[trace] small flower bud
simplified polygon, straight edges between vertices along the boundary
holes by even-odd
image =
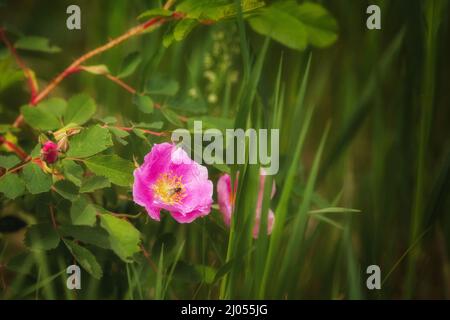
[[[41,159],[48,164],[52,164],[56,162],[58,159],[58,148],[57,144],[52,141],[48,141],[43,144],[43,145],[41,149]]]

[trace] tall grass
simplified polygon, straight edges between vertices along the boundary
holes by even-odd
[[[117,69],[126,54],[136,49],[144,53],[144,60],[138,72],[129,81],[140,90],[154,74],[161,73],[180,82],[180,95],[187,95],[193,87],[208,107],[204,115],[224,118],[238,128],[280,129],[280,173],[266,180],[259,238],[255,240],[251,237],[259,182],[259,166],[247,164],[230,167],[233,184],[239,171],[234,216],[229,230],[216,207],[207,218],[188,225],[179,225],[167,218],[156,224],[142,216],[134,222],[143,235],[143,244],[153,265],[143,255],[127,266],[107,251],[100,250],[97,257],[104,271],[103,279],[96,280],[84,274],[81,292],[67,292],[64,266],[73,263],[69,254],[61,247],[48,254],[17,255],[18,249],[4,246],[7,237],[0,238],[0,262],[7,262],[8,290],[0,290],[0,298],[56,299],[121,299],[274,298],[287,299],[310,298],[333,299],[390,298],[450,298],[447,284],[450,278],[450,241],[449,194],[450,156],[448,90],[450,63],[445,59],[450,53],[447,1],[425,1],[381,1],[383,22],[381,31],[369,31],[364,28],[366,1],[325,3],[336,17],[340,27],[339,40],[332,48],[295,52],[251,32],[241,19],[218,26],[201,26],[186,41],[165,49],[161,44],[163,31],[150,34],[108,53],[98,61]],[[119,1],[107,11],[96,2],[89,3],[85,36],[76,35],[70,40],[46,23],[44,13],[54,2],[29,3],[28,10],[12,10],[8,17],[1,17],[12,24],[18,20],[24,33],[43,33],[62,45],[69,54],[48,63],[40,56],[26,56],[31,66],[43,66],[39,73],[50,79],[74,57],[134,24],[134,17],[154,1]],[[89,75],[74,75],[58,90],[62,96],[73,93],[73,89],[90,91],[105,115],[112,113],[125,121],[142,117],[132,104],[132,98],[114,84]],[[234,56],[231,69],[238,71],[238,82],[225,81],[217,90],[219,104],[208,104],[204,74],[206,56],[212,54],[215,44],[214,33],[231,33],[239,46],[239,54]],[[365,285],[367,265],[381,266],[383,283],[380,292],[369,291]],[[117,199],[112,191],[99,200],[118,212],[132,212],[136,210],[129,202]],[[20,105],[23,88],[16,87],[0,96],[3,105]],[[138,158],[147,152],[151,144],[164,141],[153,137],[148,143],[130,143]],[[276,213],[272,235],[265,235],[268,208]],[[175,112],[195,118],[201,115],[191,112],[178,107]],[[215,182],[221,173],[210,167],[210,175]],[[276,183],[276,196],[271,198],[272,182]]]

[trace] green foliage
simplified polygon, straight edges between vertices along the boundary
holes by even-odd
[[[36,224],[29,227],[26,234],[25,243],[29,248],[36,250],[51,250],[56,248],[60,242],[60,238],[58,234],[52,225],[48,223],[42,223],[40,224]]]
[[[73,202],[71,206],[70,213],[71,220],[74,225],[84,225],[93,226],[96,221],[96,215],[97,213],[95,207],[89,202],[85,196],[81,195],[76,198]]]
[[[103,272],[94,255],[87,249],[79,245],[72,241],[64,240],[64,243],[71,253],[77,262],[90,274],[97,279],[101,279]]]
[[[90,170],[96,174],[107,178],[113,183],[118,185],[127,187],[131,185],[133,181],[133,174],[134,168],[133,163],[122,158],[116,155],[100,155],[85,160],[84,162],[88,168]]]
[[[137,106],[140,111],[147,114],[151,114],[153,112],[154,106],[152,99],[148,96],[136,95],[134,95],[133,100],[134,104]]]
[[[26,185],[27,190],[32,194],[36,194],[43,193],[49,191],[53,183],[51,175],[44,173],[38,165],[34,163],[28,163],[23,169],[22,173],[23,179]]]
[[[127,55],[123,61],[120,72],[117,76],[119,78],[125,78],[133,74],[137,68],[138,68],[142,61],[142,57],[140,53],[138,52],[133,52],[128,55],[128,57]]]
[[[293,49],[304,50],[310,44],[319,47],[323,47],[331,45],[337,38],[337,24],[333,17],[321,6],[317,4],[308,2],[299,5],[294,1],[289,0],[285,1],[278,1],[269,7],[261,9],[261,13],[253,16],[249,18],[250,26],[257,32],[263,35],[268,36],[281,43]]]
[[[100,216],[101,222],[101,226],[108,232],[111,249],[125,262],[129,263],[133,261],[132,258],[135,253],[139,252],[140,234],[131,223],[108,214],[103,214]]]
[[[12,173],[8,174],[6,174],[0,177],[0,193],[3,193],[6,197],[10,199],[14,199],[24,194],[25,190],[25,182],[19,176],[19,175]]]
[[[85,124],[88,120],[92,118],[96,110],[96,106],[94,100],[86,94],[81,94],[74,96],[69,99],[67,109],[64,115],[64,120],[65,124],[74,124],[81,125]]]
[[[92,176],[84,179],[80,188],[80,193],[89,193],[99,189],[107,188],[111,186],[110,182],[107,178],[100,176]]]
[[[107,128],[104,128],[99,125],[95,125],[85,129],[80,133],[73,137],[70,141],[70,146],[66,156],[73,158],[86,158],[97,154],[111,147],[113,144],[110,132]]]
[[[49,40],[49,39],[43,37],[33,36],[25,36],[16,41],[15,45],[14,43],[15,48],[25,50],[35,51],[47,53],[57,53],[61,51],[61,49],[57,46],[51,44]]]
[[[72,201],[76,199],[78,195],[79,188],[73,183],[67,180],[60,180],[55,183],[54,186],[55,191],[59,194],[64,198],[70,201]]]
[[[167,17],[172,15],[173,13],[172,11],[161,8],[153,8],[155,9],[151,9],[144,12],[139,15],[138,18],[140,20],[148,19],[156,17]]]
[[[65,103],[63,100],[57,99],[52,99],[41,103],[35,107],[33,107],[26,105],[21,108],[22,113],[26,122],[32,127],[38,130],[44,130],[42,131],[58,129],[61,125],[61,122],[57,115],[59,114],[61,109]]]
[[[167,1],[148,1],[149,9],[140,15],[133,37],[119,45],[109,39],[128,34],[129,23],[141,8],[119,2],[115,11],[86,3],[91,21],[108,21],[104,30],[94,30],[79,41],[68,41],[56,30],[50,38],[64,45],[65,55],[44,55],[59,50],[46,39],[25,38],[10,25],[24,20],[24,11],[9,10],[4,23],[21,59],[28,69],[24,72],[4,45],[0,45],[0,259],[8,290],[0,290],[0,299],[280,299],[328,298],[351,299],[403,297],[448,297],[445,286],[417,286],[419,269],[423,283],[448,283],[448,276],[428,261],[447,263],[445,251],[449,246],[448,194],[450,190],[450,152],[445,122],[449,117],[444,87],[449,74],[447,61],[448,3],[436,0],[423,3],[379,2],[383,15],[383,31],[362,32],[364,14],[359,3],[288,0],[176,0],[168,11],[160,7]],[[205,165],[214,188],[211,214],[190,224],[178,224],[163,209],[160,222],[153,221],[133,199],[133,172],[154,144],[168,142],[172,131],[182,127],[192,131],[194,121],[200,120],[204,129],[280,129],[280,169],[276,176],[267,176],[263,190],[259,189],[261,164],[224,165]],[[105,50],[66,72],[78,71],[57,84],[36,106],[20,104],[32,100],[27,75],[39,85],[38,94],[50,87],[61,68],[77,60],[81,53],[108,43]],[[231,227],[224,224],[218,203],[217,179],[227,172],[237,184]],[[92,276],[82,277],[82,290],[75,292],[66,289],[66,266],[75,262]],[[383,271],[382,291],[365,290],[365,266],[378,263]],[[57,162],[46,165],[41,158],[41,145],[50,139],[60,147]],[[37,6],[33,17],[36,34],[45,34],[44,26],[47,6]],[[18,234],[6,235],[10,221],[25,231],[25,248]],[[261,206],[258,239],[252,238],[257,204]],[[276,215],[271,235],[266,234],[269,209]],[[30,157],[14,156],[14,144]],[[26,125],[12,125],[21,112]],[[159,21],[142,32],[148,21]],[[319,50],[337,42],[332,50]]]

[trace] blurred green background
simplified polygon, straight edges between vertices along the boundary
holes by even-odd
[[[338,198],[339,206],[361,210],[360,214],[332,217],[339,227],[313,219],[309,220],[306,232],[307,248],[293,280],[296,287],[288,298],[388,298],[450,298],[450,86],[449,6],[446,0],[431,1],[439,10],[427,14],[428,1],[318,1],[331,12],[339,24],[338,41],[330,47],[297,52],[271,40],[257,92],[263,104],[272,102],[279,64],[282,57],[281,81],[284,97],[281,131],[281,172],[275,179],[279,187],[285,177],[289,158],[298,139],[299,124],[292,120],[299,111],[295,100],[310,56],[311,60],[305,105],[316,107],[302,153],[299,176],[289,201],[290,211],[295,212],[302,201],[303,183],[309,172],[326,124],[331,121],[330,134],[324,149],[313,201],[315,209],[326,206]],[[239,33],[235,22],[226,22],[216,25],[199,27],[184,41],[166,49],[161,45],[164,29],[135,38],[93,59],[88,64],[104,64],[117,73],[126,55],[138,49],[145,59],[127,82],[139,89],[155,73],[178,80],[180,88],[177,97],[191,97],[193,102],[187,110],[173,101],[174,111],[194,118],[204,115],[234,118],[236,114],[236,99],[243,68],[239,45]],[[136,16],[159,1],[75,1],[0,1],[0,24],[6,26],[13,39],[21,34],[45,36],[62,49],[60,53],[49,55],[23,52],[22,57],[42,81],[48,81],[80,55],[137,24]],[[125,119],[140,120],[142,116],[132,104],[131,96],[115,84],[103,78],[84,73],[70,76],[53,94],[57,96],[68,96],[83,91],[90,93],[101,108],[101,115],[116,115]],[[166,221],[157,226],[145,225],[139,230],[159,233],[172,229],[185,236],[190,263],[204,259],[196,250],[199,238],[206,237],[204,227],[216,230],[206,221],[187,226],[169,226]],[[18,82],[0,93],[1,124],[15,120],[19,107],[27,102],[26,86]],[[120,277],[113,283],[95,283],[85,298],[119,298],[126,293],[126,279]],[[168,296],[172,298],[216,298],[215,289],[191,284],[179,284],[183,288]],[[365,285],[366,267],[373,264],[380,265],[383,282],[382,290],[368,291]],[[69,4],[78,4],[82,12],[82,30],[68,31],[65,26],[66,9]],[[382,30],[366,29],[366,7],[377,3],[382,9]],[[250,54],[256,58],[265,39],[247,28]],[[145,148],[133,146],[135,153],[143,156]],[[217,241],[218,249],[227,245],[225,238]],[[189,228],[199,231],[194,238]],[[212,214],[218,220],[219,214],[215,210]]]

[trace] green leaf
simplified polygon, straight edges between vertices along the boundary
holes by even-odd
[[[74,225],[82,225],[93,226],[96,221],[96,215],[97,213],[95,207],[83,196],[79,196],[72,204],[70,212],[71,220]]]
[[[95,125],[84,130],[70,140],[70,146],[66,156],[70,157],[79,158],[84,158],[92,156],[103,151],[114,145],[109,130],[98,125]]]
[[[9,198],[10,199],[14,199],[23,194],[24,194],[25,190],[25,184],[23,180],[19,177],[19,175],[12,173],[8,174],[6,174],[0,177],[0,193],[3,193],[5,197]]]
[[[80,190],[80,193],[87,193],[92,192],[99,189],[106,188],[111,186],[110,182],[107,178],[100,176],[92,176],[83,180]]]
[[[179,88],[179,84],[177,81],[166,76],[158,75],[154,75],[148,80],[146,87],[146,93],[153,95],[159,95],[174,96],[178,92]]]
[[[56,192],[62,196],[64,198],[70,201],[74,201],[78,196],[78,187],[73,183],[67,180],[59,180],[61,181],[57,181],[54,185]]]
[[[83,168],[79,165],[73,161],[71,160],[64,159],[62,162],[63,168],[63,173],[66,179],[70,181],[76,185],[76,186],[80,187],[82,182],[82,179],[84,172]]]
[[[163,46],[166,48],[170,47],[170,46],[175,40],[173,32],[167,32],[169,33],[165,33],[163,37]]]
[[[27,123],[32,127],[38,130],[42,130],[44,131],[57,129],[62,126],[57,116],[46,108],[41,104],[34,107],[27,105],[21,107],[21,112],[24,117],[26,123]]]
[[[160,109],[161,112],[166,119],[171,123],[176,126],[181,127],[183,126],[183,124],[179,118],[177,113],[176,113],[169,108],[165,106],[162,106]]]
[[[26,233],[25,240],[25,244],[30,248],[36,250],[48,250],[55,249],[58,245],[60,241],[60,237],[53,227],[53,226],[48,223],[44,223],[40,224],[36,224],[29,227]]]
[[[272,6],[262,9],[260,14],[251,16],[249,19],[250,26],[257,32],[263,35],[268,36],[292,49],[300,50],[304,50],[308,44],[320,47],[330,46],[337,38],[337,24],[333,17],[321,6],[317,4],[307,2],[299,5],[293,0],[275,2]]]
[[[117,118],[113,116],[109,116],[105,117],[101,119],[98,119],[105,124],[110,125],[117,123]]]
[[[108,127],[109,131],[113,134],[115,138],[119,143],[123,145],[127,145],[128,143],[124,138],[129,136],[130,135],[129,132],[122,130],[118,128],[112,127]]]
[[[148,19],[156,17],[168,17],[172,15],[173,13],[172,11],[164,9],[165,8],[154,8],[149,10],[148,10],[140,14],[137,19],[141,20]]]
[[[149,123],[145,123],[141,122],[133,125],[135,128],[152,129],[162,129],[164,124],[164,122],[162,121],[157,121],[155,122]]]
[[[137,106],[140,111],[147,114],[151,114],[153,112],[154,108],[154,104],[152,100],[149,96],[135,95],[134,95],[133,99],[133,103]]]
[[[86,94],[80,94],[72,97],[68,102],[68,106],[66,112],[64,116],[64,120],[65,124],[69,124],[73,123],[75,124],[82,125],[88,121],[95,114],[96,110],[96,105],[93,99]]]
[[[128,262],[133,262],[132,258],[135,253],[139,252],[140,234],[138,230],[129,222],[118,218],[108,214],[101,214],[101,226],[107,231],[109,235],[110,243],[112,249],[123,261]]]
[[[174,38],[176,41],[180,41],[187,37],[187,36],[198,24],[197,20],[191,19],[183,19],[175,25],[175,27],[173,33]]]
[[[188,0],[180,3],[177,7],[177,12],[181,12],[186,14],[188,18],[198,19],[199,20],[208,19],[215,20],[215,21],[236,16],[239,9],[235,3],[231,3],[227,0]],[[256,0],[241,0],[241,9],[243,13],[248,13],[265,5],[264,1]]]
[[[23,169],[22,174],[28,191],[33,194],[37,194],[49,191],[52,185],[52,179],[51,175],[44,173],[38,165],[34,163],[28,163]]]
[[[142,57],[140,53],[138,52],[132,52],[124,58],[119,75],[118,73],[117,78],[125,78],[133,74],[142,61]]]
[[[69,237],[87,244],[91,244],[104,249],[110,249],[108,233],[103,229],[99,227],[95,227],[80,225],[62,225],[59,229],[60,234],[64,237]]]
[[[20,163],[20,160],[17,156],[13,155],[9,155],[5,156],[0,155],[0,168],[10,169],[11,168]]]
[[[103,272],[94,255],[87,249],[79,245],[72,241],[68,240],[64,240],[64,242],[67,247],[78,263],[90,274],[97,279],[101,279]]]
[[[132,162],[124,159],[116,155],[100,155],[85,160],[85,163],[88,168],[97,175],[106,177],[113,183],[122,186],[130,187],[133,182],[133,176],[134,166]]]
[[[49,39],[43,37],[33,36],[24,36],[26,37],[21,37],[14,45],[16,49],[19,49],[35,51],[49,53],[56,53],[61,51],[61,49],[55,45],[51,45]]]

